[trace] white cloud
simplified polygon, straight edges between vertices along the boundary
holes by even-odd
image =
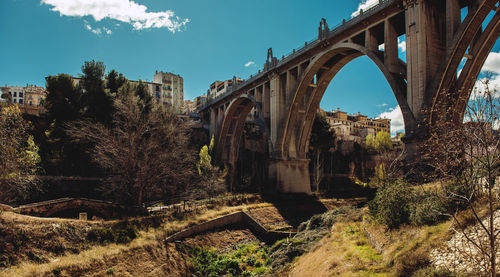
[[[399,39],[398,37],[398,47],[402,52],[406,52],[406,41],[401,41],[400,37]],[[385,49],[385,44],[381,44],[378,49],[380,50],[378,51],[384,51]]]
[[[255,62],[251,61],[250,61],[246,63],[245,66],[246,67],[255,66]]]
[[[112,34],[112,31],[111,30],[106,28],[107,27],[103,27],[103,31],[108,35]]]
[[[399,105],[397,106],[389,109],[385,112],[381,113],[377,118],[384,118],[391,119],[391,135],[395,135],[398,132],[403,132],[405,131],[404,126],[404,122],[402,113],[400,108]]]
[[[353,17],[359,16],[361,8],[364,12],[365,11],[370,8],[377,5],[379,2],[379,0],[364,0],[358,5],[358,9],[350,15]]]
[[[86,29],[97,35],[101,35],[104,34],[108,35],[112,34],[112,30],[109,29],[105,27],[99,28],[93,28],[90,24],[86,23],[85,26]]]
[[[167,28],[170,32],[174,33],[181,30],[189,21],[189,19],[182,19],[176,16],[173,11],[169,10],[158,12],[147,12],[148,8],[144,5],[141,5],[132,0],[44,0],[40,3],[52,6],[52,11],[61,13],[59,15],[80,17],[91,16],[98,22],[104,19],[110,19],[131,24],[135,30],[139,30],[153,28]],[[107,34],[109,30],[104,32]]]
[[[377,107],[385,107],[389,105],[386,103],[382,103],[384,104],[378,104]]]
[[[488,72],[486,71],[492,72],[496,74],[500,74],[500,52],[491,52],[488,56],[486,60],[484,66],[483,64],[482,72]]]
[[[481,70],[482,73],[488,73],[490,74],[488,82],[488,89],[493,92],[494,98],[500,98],[500,52],[491,52],[488,56]],[[478,93],[472,95],[471,97],[481,96],[483,91],[485,91],[486,87],[485,84],[486,78],[482,77],[476,82],[475,87],[478,91]]]
[[[398,48],[401,49],[402,52],[406,52],[406,41],[401,41],[399,37],[398,39]]]

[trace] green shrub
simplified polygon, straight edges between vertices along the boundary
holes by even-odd
[[[464,210],[467,206],[467,202],[462,198],[456,196],[467,196],[472,195],[472,186],[468,185],[469,184],[464,184],[456,180],[445,184],[443,188],[445,195],[442,196],[447,199],[447,207],[446,205],[447,210],[452,212],[458,210]]]
[[[185,247],[192,257],[193,271],[195,276],[259,276],[269,271],[268,265],[270,264],[266,246],[256,243],[237,245],[230,253],[220,254],[213,250],[199,247],[191,248],[187,246]]]
[[[410,205],[410,220],[413,224],[420,225],[431,225],[436,224],[443,220],[444,218],[443,214],[447,211],[447,203],[445,198],[440,197],[436,195],[427,195],[422,193],[422,194],[416,196]]]
[[[377,222],[387,225],[390,228],[395,228],[404,223],[408,222],[410,213],[409,203],[411,198],[411,189],[408,185],[401,181],[396,181],[396,182],[384,185],[383,187],[379,188],[374,199],[369,202],[369,209],[371,214]]]
[[[132,225],[127,225],[126,227],[114,229],[110,228],[99,228],[91,230],[87,235],[87,240],[95,242],[104,243],[127,243],[136,238],[137,234],[136,228]]]

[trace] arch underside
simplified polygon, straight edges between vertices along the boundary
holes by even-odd
[[[234,167],[238,159],[240,144],[245,122],[248,115],[253,108],[256,108],[259,115],[259,119],[263,118],[261,104],[256,102],[252,95],[243,95],[232,101],[227,110],[224,117],[221,130],[218,137],[218,141],[216,147],[217,160],[223,163],[227,163]],[[264,124],[260,122],[262,126]]]
[[[484,0],[474,13],[469,13],[466,17],[458,30],[452,42],[453,47],[451,51],[447,54],[445,67],[441,71],[440,77],[435,96],[432,100],[432,105],[430,111],[430,127],[434,126],[442,120],[451,120],[457,122],[462,120],[472,91],[483,66],[488,56],[499,37],[500,33],[500,10],[498,7],[498,0]],[[496,9],[496,12],[484,30],[482,30],[482,26],[491,11]],[[468,57],[458,77],[457,72],[464,55]],[[469,55],[466,55],[467,49]]]
[[[299,84],[286,118],[280,139],[281,153],[283,159],[305,159],[308,151],[310,137],[315,116],[320,104],[320,102],[328,86],[337,73],[346,65],[353,60],[361,56],[365,55],[375,63],[384,75],[392,89],[397,101],[401,108],[403,115],[405,126],[410,126],[414,124],[415,120],[406,100],[406,66],[404,62],[400,61],[398,72],[390,72],[383,62],[383,57],[384,53],[380,51],[373,51],[359,45],[350,43],[340,43],[323,52],[314,59],[306,70]],[[316,75],[316,83],[313,82]]]

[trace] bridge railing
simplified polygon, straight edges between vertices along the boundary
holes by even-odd
[[[206,103],[201,107],[200,111],[225,98],[234,92],[244,87],[253,81],[261,77],[273,69],[282,65],[299,56],[308,50],[314,47],[323,40],[322,39],[316,38],[306,42],[301,46],[282,56],[282,57],[275,66],[271,67],[266,71],[261,69],[256,75],[252,75],[246,79],[241,83],[234,85],[224,93],[212,99],[208,99]],[[365,10],[361,10],[360,14],[347,20],[343,20],[342,22],[334,26],[329,32],[325,39],[328,39],[338,34],[361,21],[377,12],[377,11],[386,7],[398,0],[379,0],[378,4],[371,7]]]

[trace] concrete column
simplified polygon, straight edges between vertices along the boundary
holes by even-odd
[[[270,85],[269,83],[265,83],[263,87],[263,108],[264,118],[270,118]]]
[[[408,84],[407,98],[409,106],[417,122],[423,121],[425,115],[424,111],[429,108],[426,105],[425,99],[432,99],[436,92],[432,91],[434,88],[428,85],[436,78],[438,78],[438,71],[445,61],[446,41],[446,34],[442,33],[447,31],[446,24],[447,13],[446,10],[446,2],[417,0],[406,5],[406,30],[407,52],[407,62],[408,66],[407,70]]]
[[[384,62],[386,66],[390,72],[397,72],[398,70],[399,57],[398,56],[398,38],[396,30],[394,25],[390,19],[387,19],[384,24]]]
[[[298,69],[287,70],[286,87],[287,103],[287,107],[288,106],[293,98],[293,93],[294,93],[297,86],[298,73]]]
[[[367,29],[365,32],[365,47],[373,51],[379,50],[378,49],[378,42],[372,30],[371,29]]]
[[[278,74],[272,74],[270,78],[270,138],[273,145],[277,144],[279,134],[280,114],[280,103],[282,102],[281,98],[280,87],[280,79]]]
[[[269,180],[271,184],[275,184],[277,191],[284,193],[300,193],[311,194],[310,184],[309,163],[309,159],[296,159],[294,160],[271,160],[269,163]]]
[[[216,129],[215,131],[216,125],[216,119],[217,121],[216,115],[217,117],[216,111],[212,108],[210,108],[210,126],[209,124],[210,139],[215,135]]]
[[[259,103],[263,102],[262,101],[263,95],[263,87],[262,85],[255,88],[255,101]]]
[[[447,45],[448,49],[450,49],[452,40],[454,36],[456,31],[459,27],[461,22],[461,13],[459,0],[446,0],[446,35]]]

